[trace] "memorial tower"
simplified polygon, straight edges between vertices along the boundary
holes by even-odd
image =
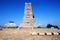
[[[31,3],[25,3],[24,15],[23,19],[21,23],[20,27],[34,27],[35,26],[34,15],[32,14],[32,10]]]

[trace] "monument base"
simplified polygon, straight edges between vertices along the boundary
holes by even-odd
[[[36,28],[38,27],[20,27],[20,29],[31,29]]]

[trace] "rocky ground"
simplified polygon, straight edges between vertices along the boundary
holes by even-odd
[[[3,29],[3,30],[0,30],[0,40],[60,40],[60,35],[52,35],[52,36],[47,36],[47,35],[44,35],[44,36],[33,35],[35,36],[31,35],[32,32],[35,31],[37,32],[41,30],[41,31],[45,31],[44,29],[43,30],[42,29],[39,29],[39,30],[38,29],[34,29],[32,30],[32,29]],[[57,29],[56,31],[58,31]],[[37,30],[38,30],[38,31]]]

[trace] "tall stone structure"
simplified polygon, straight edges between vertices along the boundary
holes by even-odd
[[[20,26],[21,27],[35,27],[34,15],[32,14],[32,10],[31,3],[25,3],[24,15],[24,17]]]

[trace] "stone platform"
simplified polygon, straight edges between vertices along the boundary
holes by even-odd
[[[41,36],[35,35],[34,36],[30,34],[33,32],[60,32],[60,30],[56,29],[50,29],[44,28],[40,28],[30,29],[32,28],[28,29],[22,29],[24,28],[19,29],[17,28],[13,29],[9,28],[7,29],[8,28],[0,30],[0,40],[60,40],[60,35],[53,35],[49,36],[45,35]]]

